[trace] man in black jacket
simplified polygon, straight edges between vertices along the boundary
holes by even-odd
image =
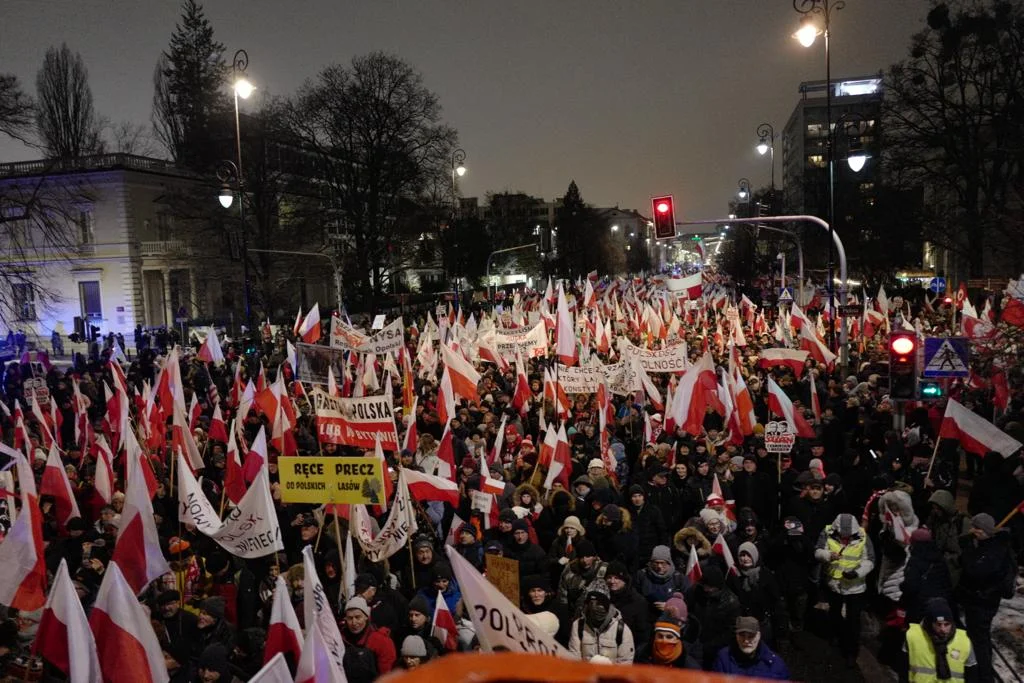
[[[737,509],[747,507],[754,510],[761,522],[768,527],[773,527],[778,518],[777,493],[776,482],[765,472],[758,471],[756,458],[753,453],[746,453],[743,459],[743,469],[735,474],[732,489]]]
[[[519,574],[521,583],[527,576],[546,575],[548,558],[546,553],[537,545],[530,542],[527,521],[519,519],[512,523],[512,529],[513,544],[506,547],[505,556],[518,561]]]
[[[624,621],[632,633],[635,643],[647,643],[650,639],[652,631],[653,623],[650,619],[647,600],[638,593],[632,585],[632,580],[628,569],[622,562],[614,561],[609,564],[605,579],[609,587],[612,603],[620,612]]]

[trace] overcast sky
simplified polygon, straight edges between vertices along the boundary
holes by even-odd
[[[754,151],[756,126],[768,120],[780,133],[798,98],[797,87],[804,80],[824,79],[824,52],[821,42],[806,50],[790,37],[800,22],[790,0],[290,0],[206,0],[205,10],[229,56],[240,47],[249,51],[251,81],[275,94],[288,94],[326,64],[381,49],[400,55],[423,73],[426,85],[440,96],[444,118],[458,130],[469,171],[460,183],[464,195],[481,195],[490,190],[519,190],[549,199],[561,195],[572,178],[589,204],[648,210],[651,194],[674,193],[685,219],[722,216],[741,176],[767,186],[770,165]],[[0,5],[0,72],[14,72],[31,92],[47,46],[66,42],[86,60],[97,110],[112,120],[150,121],[153,66],[180,15],[176,0],[1,0]],[[910,36],[922,28],[927,0],[851,0],[833,19],[832,69],[835,78],[874,73],[905,56]],[[37,157],[33,151],[0,138],[0,162]]]

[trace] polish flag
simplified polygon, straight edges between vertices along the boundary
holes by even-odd
[[[315,622],[306,628],[306,638],[298,664],[294,683],[347,683],[347,678],[334,659],[326,646],[320,625]]]
[[[439,422],[446,424],[456,415],[455,402],[455,391],[453,387],[451,374],[447,365],[442,373],[438,389],[438,396],[437,407]]]
[[[815,434],[814,430],[806,421],[802,415],[794,409],[792,402],[771,377],[767,377],[768,385],[767,403],[770,412],[780,416],[795,430],[798,436],[808,438],[814,438]]]
[[[38,497],[31,466],[22,454],[0,442],[0,453],[14,459],[17,470],[22,504],[21,509],[0,545],[0,567],[5,568],[0,574],[0,604],[22,611],[33,611],[43,607],[47,599],[46,590],[47,575],[43,548],[42,515],[38,506]]]
[[[816,424],[820,424],[822,418],[821,413],[820,398],[818,394],[817,388],[813,382],[810,384],[810,401]]]
[[[440,461],[438,468],[437,474],[453,482],[456,482],[456,474],[457,470],[455,462],[453,438],[450,427],[450,418],[445,424],[444,430],[438,447],[437,454]]]
[[[115,477],[113,467],[113,456],[105,437],[100,433],[95,440],[97,449],[96,462],[96,468],[94,478],[94,488],[106,504],[110,504],[114,490]]]
[[[138,443],[133,430],[128,430],[125,436],[125,483],[136,474],[140,474],[144,479],[150,499],[155,494],[158,484],[151,464],[146,461],[146,457]]]
[[[205,466],[203,460],[191,430],[188,426],[184,413],[175,406],[172,422],[172,451],[182,453],[194,473]]]
[[[198,393],[193,392],[188,411],[188,425],[190,431],[194,431],[198,424],[199,419],[201,416],[202,410],[198,400]]]
[[[730,549],[722,534],[720,532],[712,545],[712,551],[722,557],[727,567],[727,576],[730,574],[739,575],[739,573]]]
[[[62,528],[72,518],[81,516],[74,493],[57,450],[56,444],[52,444],[49,451],[41,482],[40,491],[41,495],[51,495],[55,498],[56,517]]]
[[[685,371],[674,394],[672,419],[674,424],[692,435],[697,436],[702,432],[709,392],[717,395],[717,380],[710,353],[705,352],[698,362]]]
[[[404,436],[403,449],[415,453],[418,447],[418,434],[416,418],[416,409],[418,402],[418,396],[413,401],[411,410],[404,419],[407,423],[407,428]]]
[[[556,441],[552,458],[548,470],[544,485],[545,490],[550,490],[555,483],[560,483],[565,490],[569,490],[572,466],[569,446],[564,421],[556,433]]]
[[[117,575],[122,575],[136,595],[141,593],[152,581],[171,570],[161,551],[159,537],[155,523],[150,493],[147,489],[145,478],[137,471],[129,473],[125,494],[126,494],[119,533],[111,559],[111,564],[116,563],[121,568]]]
[[[686,570],[686,574],[690,581],[695,584],[701,581],[703,574],[695,544],[691,545]]]
[[[298,619],[290,599],[290,593],[283,577],[278,576],[276,580],[273,594],[270,620],[265,643],[264,663],[269,662],[277,653],[292,654],[291,662],[298,662],[301,656],[303,638]]]
[[[285,659],[283,654],[279,653],[266,662],[264,666],[250,679],[248,683],[294,683],[288,664]]]
[[[303,320],[298,331],[298,335],[306,344],[315,344],[321,337],[320,315],[319,310],[318,303],[315,303]]]
[[[215,404],[213,414],[210,425],[209,438],[224,443],[228,443],[228,435],[227,426],[219,404]]]
[[[225,479],[224,480],[225,494],[231,502],[236,505],[240,502],[246,491],[246,484],[240,459],[238,453],[238,449],[234,424],[232,425],[227,443]]]
[[[246,482],[252,482],[260,470],[268,460],[267,442],[265,430],[265,427],[261,425],[260,429],[247,454],[243,463],[243,477]]]
[[[837,356],[817,337],[815,333],[804,326],[800,331],[800,344],[803,349],[809,352],[814,359],[827,367],[833,366]]]
[[[753,428],[757,424],[757,420],[750,392],[738,368],[733,372],[734,400],[742,435],[748,436],[753,433]]]
[[[43,447],[49,451],[54,441],[54,439],[49,421],[43,413],[34,393],[31,396],[30,404],[31,410],[33,415],[39,424],[40,430],[43,440]]]
[[[575,366],[578,360],[575,329],[572,316],[569,311],[563,286],[560,281],[558,291],[556,335],[556,354],[560,362],[567,366]]]
[[[809,355],[809,350],[798,350],[782,348],[765,348],[760,351],[758,363],[760,367],[767,369],[776,366],[782,366],[790,368],[798,379],[801,377],[804,369],[804,365]]]
[[[999,452],[1005,457],[1010,457],[1024,446],[1019,442],[988,421],[971,411],[955,400],[949,398],[939,433],[940,438],[957,439],[966,451],[981,456],[991,451]]]
[[[216,332],[211,328],[198,353],[198,359],[207,363],[212,363],[216,365],[223,365],[224,358],[220,343],[217,338]]]
[[[104,673],[102,679],[104,683],[168,683],[169,677],[162,651],[148,616],[141,605],[116,560],[112,559],[107,568],[89,618],[89,624],[96,643],[99,663]]]
[[[437,639],[438,642],[442,644],[446,651],[452,652],[456,650],[458,645],[457,632],[456,625],[451,613],[448,608],[442,592],[438,591],[431,627],[431,636]]]
[[[460,354],[456,354],[448,345],[441,345],[442,359],[448,371],[451,384],[455,394],[460,397],[472,400],[477,400],[477,386],[482,378],[471,364],[463,358]]]
[[[65,675],[70,683],[91,683],[102,680],[96,645],[89,623],[70,577],[65,558],[61,560],[56,576],[40,620],[33,646],[33,653],[38,654]]]
[[[456,509],[459,505],[459,489],[456,483],[443,477],[426,474],[405,468],[402,472],[411,495],[421,502],[432,501],[448,502]]]
[[[554,424],[548,423],[546,427],[544,440],[541,442],[538,454],[538,466],[546,467],[550,468],[557,446],[558,434]]]
[[[703,283],[702,274],[699,272],[686,277],[676,279],[672,286],[675,291],[683,291],[688,299],[693,300],[699,299],[702,295],[703,291]]]
[[[303,317],[301,311],[301,304],[298,310],[295,321],[293,325],[293,336],[298,337],[300,336],[300,330],[302,323]]]
[[[509,368],[509,364],[499,352],[495,346],[492,337],[485,337],[480,340],[478,345],[480,360],[496,364],[502,373],[506,372]]]
[[[328,394],[333,397],[341,397],[341,393],[336,381],[333,371],[333,367],[329,365],[328,368]]]

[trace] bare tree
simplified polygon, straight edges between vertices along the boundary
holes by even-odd
[[[116,124],[109,124],[106,129],[110,139],[109,149],[113,152],[143,156],[153,156],[157,154],[157,147],[149,134],[148,127],[128,121],[122,121]]]
[[[47,50],[43,65],[37,75],[37,95],[36,118],[37,132],[44,150],[50,158],[70,159],[102,152],[101,123],[94,110],[92,93],[88,83],[88,72],[80,55],[71,51],[65,43],[59,49],[52,47]]]
[[[31,126],[33,115],[33,104],[31,100],[22,90],[15,76],[8,74],[0,74],[0,133],[23,142],[28,142],[27,134]]]

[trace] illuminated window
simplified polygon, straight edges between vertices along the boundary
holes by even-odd
[[[35,288],[30,282],[12,283],[12,301],[15,314],[20,321],[32,321],[36,320],[36,305]]]
[[[809,155],[807,158],[807,166],[814,168],[824,168],[826,165],[824,155],[817,154],[813,155]]]

